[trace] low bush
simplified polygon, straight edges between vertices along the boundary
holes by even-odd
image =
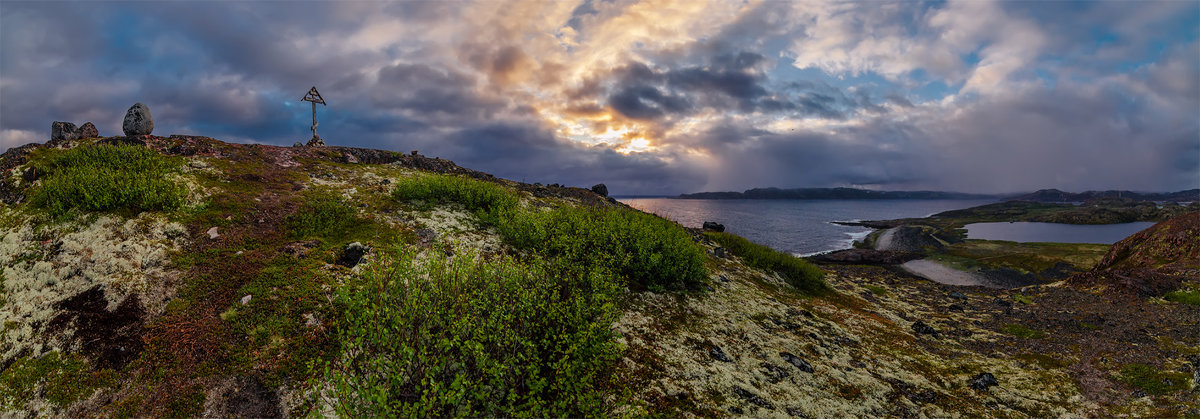
[[[285,222],[290,234],[296,238],[312,237],[333,238],[345,235],[348,230],[363,224],[363,220],[358,215],[357,210],[344,201],[341,196],[331,191],[317,190],[305,194],[303,203],[296,211],[286,217]]]
[[[549,211],[517,213],[496,227],[505,241],[517,248],[534,250],[550,257],[562,259],[576,266],[600,266],[608,269],[638,286],[655,290],[666,289],[693,289],[698,287],[706,276],[703,254],[687,232],[674,223],[652,215],[630,210],[607,208],[584,208],[564,206]]]
[[[338,415],[353,417],[588,417],[605,416],[605,390],[620,351],[611,327],[619,313],[612,302],[617,290],[609,276],[597,271],[580,272],[534,258],[525,263],[506,256],[490,260],[460,249],[457,257],[446,257],[440,252],[429,252],[418,258],[407,248],[381,265],[372,265],[361,286],[342,288],[337,302],[344,307],[344,320],[338,326],[338,338],[344,345],[341,358],[325,366],[323,375],[333,384],[323,397],[334,402]]]
[[[32,193],[31,204],[45,209],[53,216],[60,216],[75,208],[87,211],[129,210],[135,212],[154,210],[169,210],[177,208],[184,202],[186,191],[184,187],[168,179],[168,174],[174,172],[181,163],[180,159],[163,156],[145,147],[133,145],[87,145],[65,150],[46,150],[34,160],[33,166],[42,178],[41,183]]]
[[[400,181],[392,195],[397,199],[407,201],[456,202],[479,214],[481,221],[496,228],[505,242],[514,247],[539,253],[547,258],[560,259],[578,267],[603,267],[640,287],[652,289],[682,289],[697,288],[706,276],[703,253],[695,244],[688,233],[676,224],[652,215],[636,211],[612,208],[585,208],[565,206],[546,211],[521,209],[516,195],[499,185],[463,177],[444,175],[422,175]]]
[[[766,246],[754,243],[742,237],[729,233],[720,233],[710,232],[705,234],[711,239],[742,259],[749,265],[753,267],[779,272],[785,278],[786,282],[801,291],[809,294],[816,295],[827,293],[830,289],[824,280],[824,272],[810,263],[793,255],[777,251]]]
[[[427,203],[459,203],[471,211],[475,211],[494,218],[502,216],[502,213],[514,209],[519,201],[515,195],[497,184],[459,176],[435,174],[422,174],[400,181],[393,191],[393,198],[402,201],[423,201]]]

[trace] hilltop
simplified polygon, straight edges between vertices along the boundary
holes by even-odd
[[[347,416],[990,417],[1199,416],[1200,304],[1191,301],[1198,283],[1187,271],[1169,272],[1177,282],[1152,294],[1115,293],[1069,281],[1006,289],[949,286],[922,280],[889,266],[810,263],[724,233],[706,232],[640,212],[586,188],[517,183],[424,155],[346,147],[232,144],[202,136],[146,136],[60,140],[14,148],[0,156],[0,287],[0,409],[13,416],[87,416],[280,417],[339,414]],[[1137,260],[1188,257],[1158,252]]]

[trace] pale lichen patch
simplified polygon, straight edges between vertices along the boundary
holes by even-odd
[[[0,261],[3,265],[5,303],[0,309],[0,324],[6,325],[0,345],[0,359],[7,360],[27,350],[35,356],[53,349],[62,349],[60,339],[45,335],[49,321],[55,317],[57,303],[96,286],[103,287],[110,311],[131,294],[140,294],[148,312],[160,312],[171,292],[167,277],[170,261],[168,253],[186,242],[186,230],[181,224],[167,221],[162,215],[144,213],[136,218],[128,220],[112,216],[89,216],[80,221],[34,227],[31,223],[6,233],[0,240]]]

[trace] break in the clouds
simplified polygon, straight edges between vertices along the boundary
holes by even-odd
[[[1040,188],[1174,190],[1200,186],[1200,4],[1194,1],[1032,2],[633,1],[618,0],[485,2],[3,2],[0,12],[0,149],[48,138],[50,121],[95,122],[102,134],[118,134],[125,109],[138,100],[151,106],[158,134],[201,134],[228,140],[288,145],[308,137],[309,104],[297,101],[314,84],[330,105],[319,110],[321,136],[333,144],[422,152],[511,179],[582,186],[605,182],[615,194],[660,194],[759,187],[845,186],[996,192],[1026,191]]]

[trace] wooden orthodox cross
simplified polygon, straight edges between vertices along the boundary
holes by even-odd
[[[313,140],[318,140],[319,138],[316,131],[318,124],[316,118],[316,109],[315,107],[318,102],[323,105],[327,105],[314,85],[300,101],[309,101],[312,105],[312,112],[313,122],[311,128],[313,135]]]

